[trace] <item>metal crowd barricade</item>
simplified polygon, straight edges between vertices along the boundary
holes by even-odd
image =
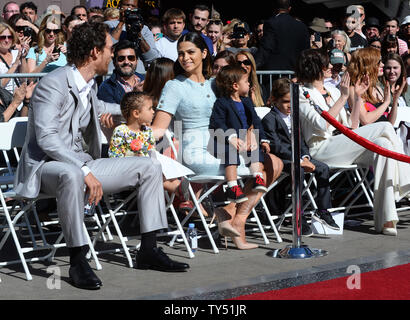
[[[259,79],[260,86],[265,84],[264,78],[266,79],[267,76],[269,76],[269,92],[271,92],[273,81],[274,76],[278,76],[280,78],[287,76],[290,80],[294,74],[294,72],[289,70],[280,70],[274,71],[270,70],[272,71],[257,71],[256,73]]]

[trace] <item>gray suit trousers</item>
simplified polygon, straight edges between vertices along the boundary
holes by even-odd
[[[115,193],[139,188],[137,198],[140,221],[140,232],[144,233],[161,229],[168,227],[165,209],[163,182],[161,166],[157,160],[147,157],[125,157],[127,158],[100,159],[89,161],[87,165],[93,174],[101,183],[105,194]],[[56,197],[58,215],[67,246],[72,248],[88,244],[83,228],[85,193],[84,175],[81,169],[74,165],[55,161],[45,162],[41,169],[41,193]]]

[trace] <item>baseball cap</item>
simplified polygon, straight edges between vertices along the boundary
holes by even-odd
[[[241,23],[236,23],[233,29],[233,31],[231,37],[235,39],[242,38],[247,34],[250,34],[251,32],[251,31],[248,24],[245,22],[239,22]]]
[[[332,65],[337,64],[343,64],[345,63],[344,56],[344,52],[338,49],[333,49],[330,53],[330,62]]]
[[[405,17],[401,24],[401,26],[408,24],[410,24],[410,15],[409,15]]]
[[[375,17],[369,17],[366,21],[366,25],[365,23],[366,28],[369,27],[375,27],[379,28],[380,26],[379,20]]]

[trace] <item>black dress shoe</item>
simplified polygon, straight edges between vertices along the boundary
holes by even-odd
[[[70,267],[69,272],[69,278],[71,283],[76,287],[81,289],[94,290],[100,289],[102,285],[101,281],[95,274],[89,265],[87,261],[82,260],[75,265]]]
[[[189,270],[189,265],[185,263],[182,263],[171,260],[163,251],[161,247],[157,248],[154,248],[151,250],[138,251],[136,258],[136,265],[138,269],[151,269],[160,271],[171,272],[180,272]]]

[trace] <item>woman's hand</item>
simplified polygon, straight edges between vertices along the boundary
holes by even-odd
[[[345,72],[342,77],[340,84],[340,89],[341,96],[342,96],[347,99],[349,96],[350,77],[350,76],[348,72]]]
[[[16,88],[14,92],[13,99],[15,101],[19,104],[24,100],[26,95],[27,89],[27,85],[25,82],[21,84],[20,87]]]
[[[67,52],[67,49],[65,45],[61,44],[57,46],[59,47],[58,48],[61,52],[61,54],[62,52],[65,56]]]
[[[25,97],[26,101],[27,100],[31,99],[35,86],[36,88],[37,83],[31,82],[27,86]]]
[[[45,50],[47,55],[45,60],[46,62],[46,64],[48,64],[58,60],[60,55],[59,53],[53,53],[54,47],[54,45],[51,46],[51,47],[46,50]]]
[[[20,43],[22,51],[21,52],[21,58],[25,58],[27,55],[30,48],[31,36],[28,37],[24,36],[21,38],[20,39]]]
[[[402,79],[402,83],[399,87],[399,85],[393,85],[391,89],[391,92],[393,97],[393,101],[398,101],[398,100],[402,94],[404,90],[404,88],[406,84],[406,79],[404,76]]]
[[[356,99],[359,98],[361,98],[364,93],[369,89],[370,85],[369,76],[366,74],[354,84],[354,91]]]
[[[388,102],[389,105],[391,101],[391,87],[389,82],[387,80],[384,88],[384,94],[383,98],[384,102]]]

